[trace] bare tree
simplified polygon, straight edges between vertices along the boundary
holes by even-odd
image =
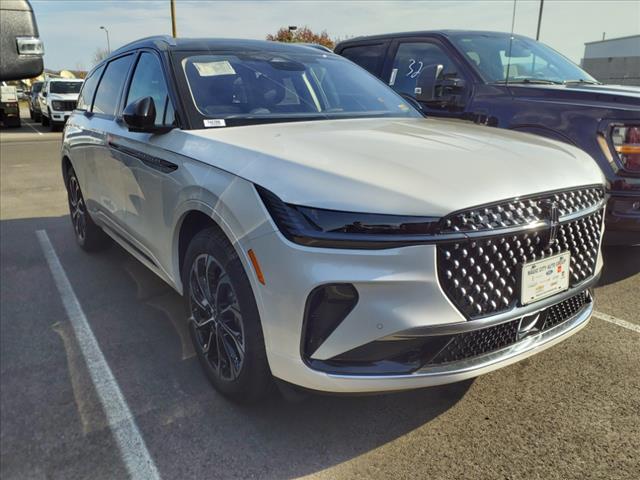
[[[106,58],[109,54],[107,50],[103,48],[99,48],[94,52],[93,59],[93,65],[97,64]]]

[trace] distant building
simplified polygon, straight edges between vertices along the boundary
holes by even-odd
[[[584,69],[594,77],[603,83],[640,86],[640,35],[629,36],[585,43],[585,52],[581,64]]]

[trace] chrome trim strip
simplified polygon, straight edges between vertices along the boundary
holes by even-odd
[[[553,296],[523,307],[517,307],[505,312],[495,315],[475,320],[470,320],[453,323],[435,325],[423,326],[401,331],[380,339],[380,341],[395,340],[404,340],[412,338],[421,337],[455,334],[478,330],[514,320],[524,316],[534,314],[544,309],[559,303],[595,285],[599,279],[600,271],[596,275],[578,285],[563,292]]]
[[[607,201],[606,197],[593,206],[586,209],[580,210],[571,214],[560,217],[559,222],[562,223],[575,220],[592,214],[596,212],[605,206]]]
[[[593,301],[583,308],[581,312],[553,328],[526,338],[506,348],[466,360],[454,362],[444,365],[423,368],[411,374],[401,375],[359,375],[327,374],[330,378],[355,380],[401,380],[445,376],[453,376],[485,369],[510,360],[527,353],[574,331],[587,323],[593,312]]]

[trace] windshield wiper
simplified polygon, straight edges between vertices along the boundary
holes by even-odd
[[[562,84],[562,82],[544,79],[531,78],[526,78],[522,79],[500,80],[492,83],[499,84],[536,84],[553,85],[557,85]]]
[[[563,84],[567,85],[568,84],[584,84],[599,85],[603,83],[595,81],[580,79],[576,79],[578,80],[567,80],[563,81]]]

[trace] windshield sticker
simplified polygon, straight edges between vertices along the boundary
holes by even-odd
[[[204,119],[204,126],[207,127],[225,127],[226,123],[224,119]]]
[[[194,62],[193,64],[196,68],[198,72],[201,77],[205,77],[227,75],[235,75],[236,73],[231,64],[226,60],[222,61],[206,62]]]

